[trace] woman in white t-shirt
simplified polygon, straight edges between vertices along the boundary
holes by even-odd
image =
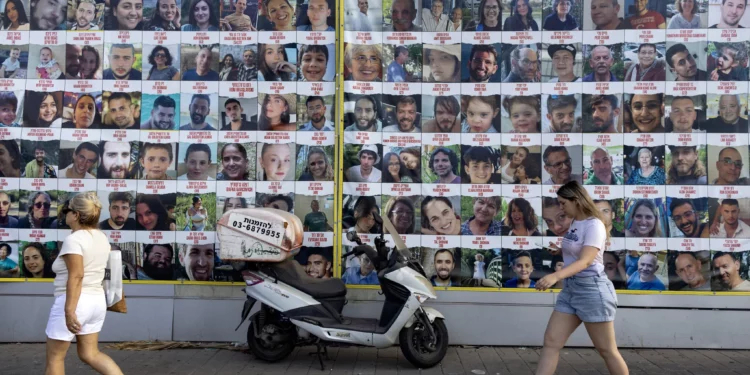
[[[55,298],[46,328],[47,342],[46,374],[64,374],[64,360],[71,341],[76,337],[79,358],[101,374],[123,374],[113,359],[98,350],[98,337],[104,322],[107,306],[102,284],[109,256],[110,246],[107,236],[97,228],[102,206],[95,192],[88,192],[77,195],[70,200],[68,207],[61,212],[67,224],[73,232],[65,238],[60,252],[52,267],[56,275],[54,282],[55,289],[54,294]]]
[[[611,374],[628,374],[628,368],[618,350],[615,338],[614,321],[617,302],[614,287],[604,272],[603,257],[609,236],[598,208],[586,191],[577,181],[571,181],[558,189],[557,194],[560,205],[565,214],[573,220],[568,231],[563,238],[561,248],[551,242],[548,250],[555,256],[562,252],[564,265],[562,269],[544,277],[536,282],[536,289],[545,290],[554,286],[558,281],[563,280],[563,288],[559,295],[544,336],[544,344],[537,369],[536,374],[553,374],[556,369],[560,352],[569,337],[583,321],[589,335],[597,350],[604,360]]]

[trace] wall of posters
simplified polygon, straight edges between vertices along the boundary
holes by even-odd
[[[304,248],[296,259],[319,278],[332,276],[336,95],[335,0],[74,0],[70,1],[4,0],[0,5],[2,24],[0,34],[0,118],[0,278],[54,278],[51,266],[69,229],[60,216],[70,198],[83,191],[96,191],[102,203],[101,227],[110,238],[112,246],[122,250],[126,278],[135,281],[241,281],[242,264],[223,262],[215,234],[217,219],[230,209],[255,206],[272,207],[292,212],[305,223]]]
[[[563,266],[562,258],[550,256],[545,247],[566,233],[570,223],[556,203],[556,187],[573,179],[585,185],[606,219],[611,238],[604,260],[607,275],[620,290],[750,291],[750,137],[748,133],[748,60],[750,17],[742,6],[716,0],[672,1],[554,0],[195,0],[79,0],[64,2],[41,0],[0,0],[0,278],[54,277],[50,267],[68,230],[58,217],[73,194],[95,190],[103,203],[101,227],[123,252],[127,279],[134,282],[239,281],[243,263],[223,263],[215,234],[217,218],[232,208],[258,206],[292,211],[305,225],[304,246],[295,258],[314,277],[341,277],[348,285],[372,285],[378,282],[368,258],[335,259],[352,246],[341,234],[354,230],[369,244],[381,231],[374,214],[388,216],[436,286],[448,288],[533,288],[537,279]]]
[[[374,221],[374,213],[389,217],[436,287],[534,288],[537,279],[565,265],[560,257],[552,257],[544,248],[551,242],[559,243],[571,223],[556,203],[556,187],[574,179],[585,185],[605,218],[611,237],[604,259],[607,275],[619,290],[749,291],[747,253],[750,249],[750,215],[748,153],[748,43],[750,20],[744,5],[716,0],[675,1],[557,0],[402,0],[370,1],[344,0],[343,166],[343,231],[356,231],[368,242],[382,230]],[[377,284],[368,258],[346,259],[341,273],[347,284]]]

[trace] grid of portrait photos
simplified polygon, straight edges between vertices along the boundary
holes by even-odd
[[[68,200],[81,192],[96,191],[102,204],[100,228],[109,236],[111,245],[122,250],[125,280],[240,281],[245,262],[222,262],[216,231],[217,220],[228,210],[249,207],[272,207],[294,213],[304,224],[304,246],[296,258],[312,276],[332,277],[335,127],[335,0],[2,0],[0,42],[0,118],[0,277],[49,278],[63,239],[70,233],[63,216]]]
[[[570,225],[556,198],[556,188],[573,179],[583,184],[601,212],[611,237],[603,257],[606,275],[619,290],[750,291],[750,176],[748,152],[748,59],[750,16],[744,0],[391,0],[381,1],[344,0],[344,137],[343,231],[355,231],[370,243],[382,230],[376,216],[389,217],[436,287],[534,288],[537,280],[565,265],[563,259],[547,252],[548,243],[560,244]],[[346,259],[342,276],[348,284],[377,284],[369,260],[363,257]]]

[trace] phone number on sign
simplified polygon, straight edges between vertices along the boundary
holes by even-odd
[[[248,224],[243,227],[243,224],[236,220],[232,222],[232,226],[236,228],[244,229],[247,231],[255,233],[273,238],[280,239],[280,232],[273,230],[259,227],[254,225]]]

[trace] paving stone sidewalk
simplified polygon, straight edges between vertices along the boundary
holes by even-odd
[[[292,375],[347,374],[357,375],[414,374],[452,374],[485,375],[507,374],[518,375],[533,374],[539,357],[540,348],[484,347],[451,347],[442,364],[432,369],[422,370],[413,368],[401,354],[397,347],[382,350],[354,347],[329,349],[330,360],[326,361],[326,371],[320,371],[317,358],[308,354],[314,351],[314,347],[303,347],[295,350],[287,360],[273,364],[256,361],[248,352],[210,349],[175,349],[156,351],[128,351],[104,349],[121,367],[125,374],[149,375],[154,374],[197,375],[228,374],[259,375],[288,374]],[[626,349],[621,351],[629,366],[631,375],[646,374],[717,374],[728,375],[750,373],[750,351],[715,350]],[[0,344],[0,375],[44,374],[45,348],[43,344]],[[608,374],[604,363],[593,349],[583,348],[566,348],[562,353],[557,374]],[[96,374],[77,358],[75,347],[71,346],[66,362],[66,374]]]

